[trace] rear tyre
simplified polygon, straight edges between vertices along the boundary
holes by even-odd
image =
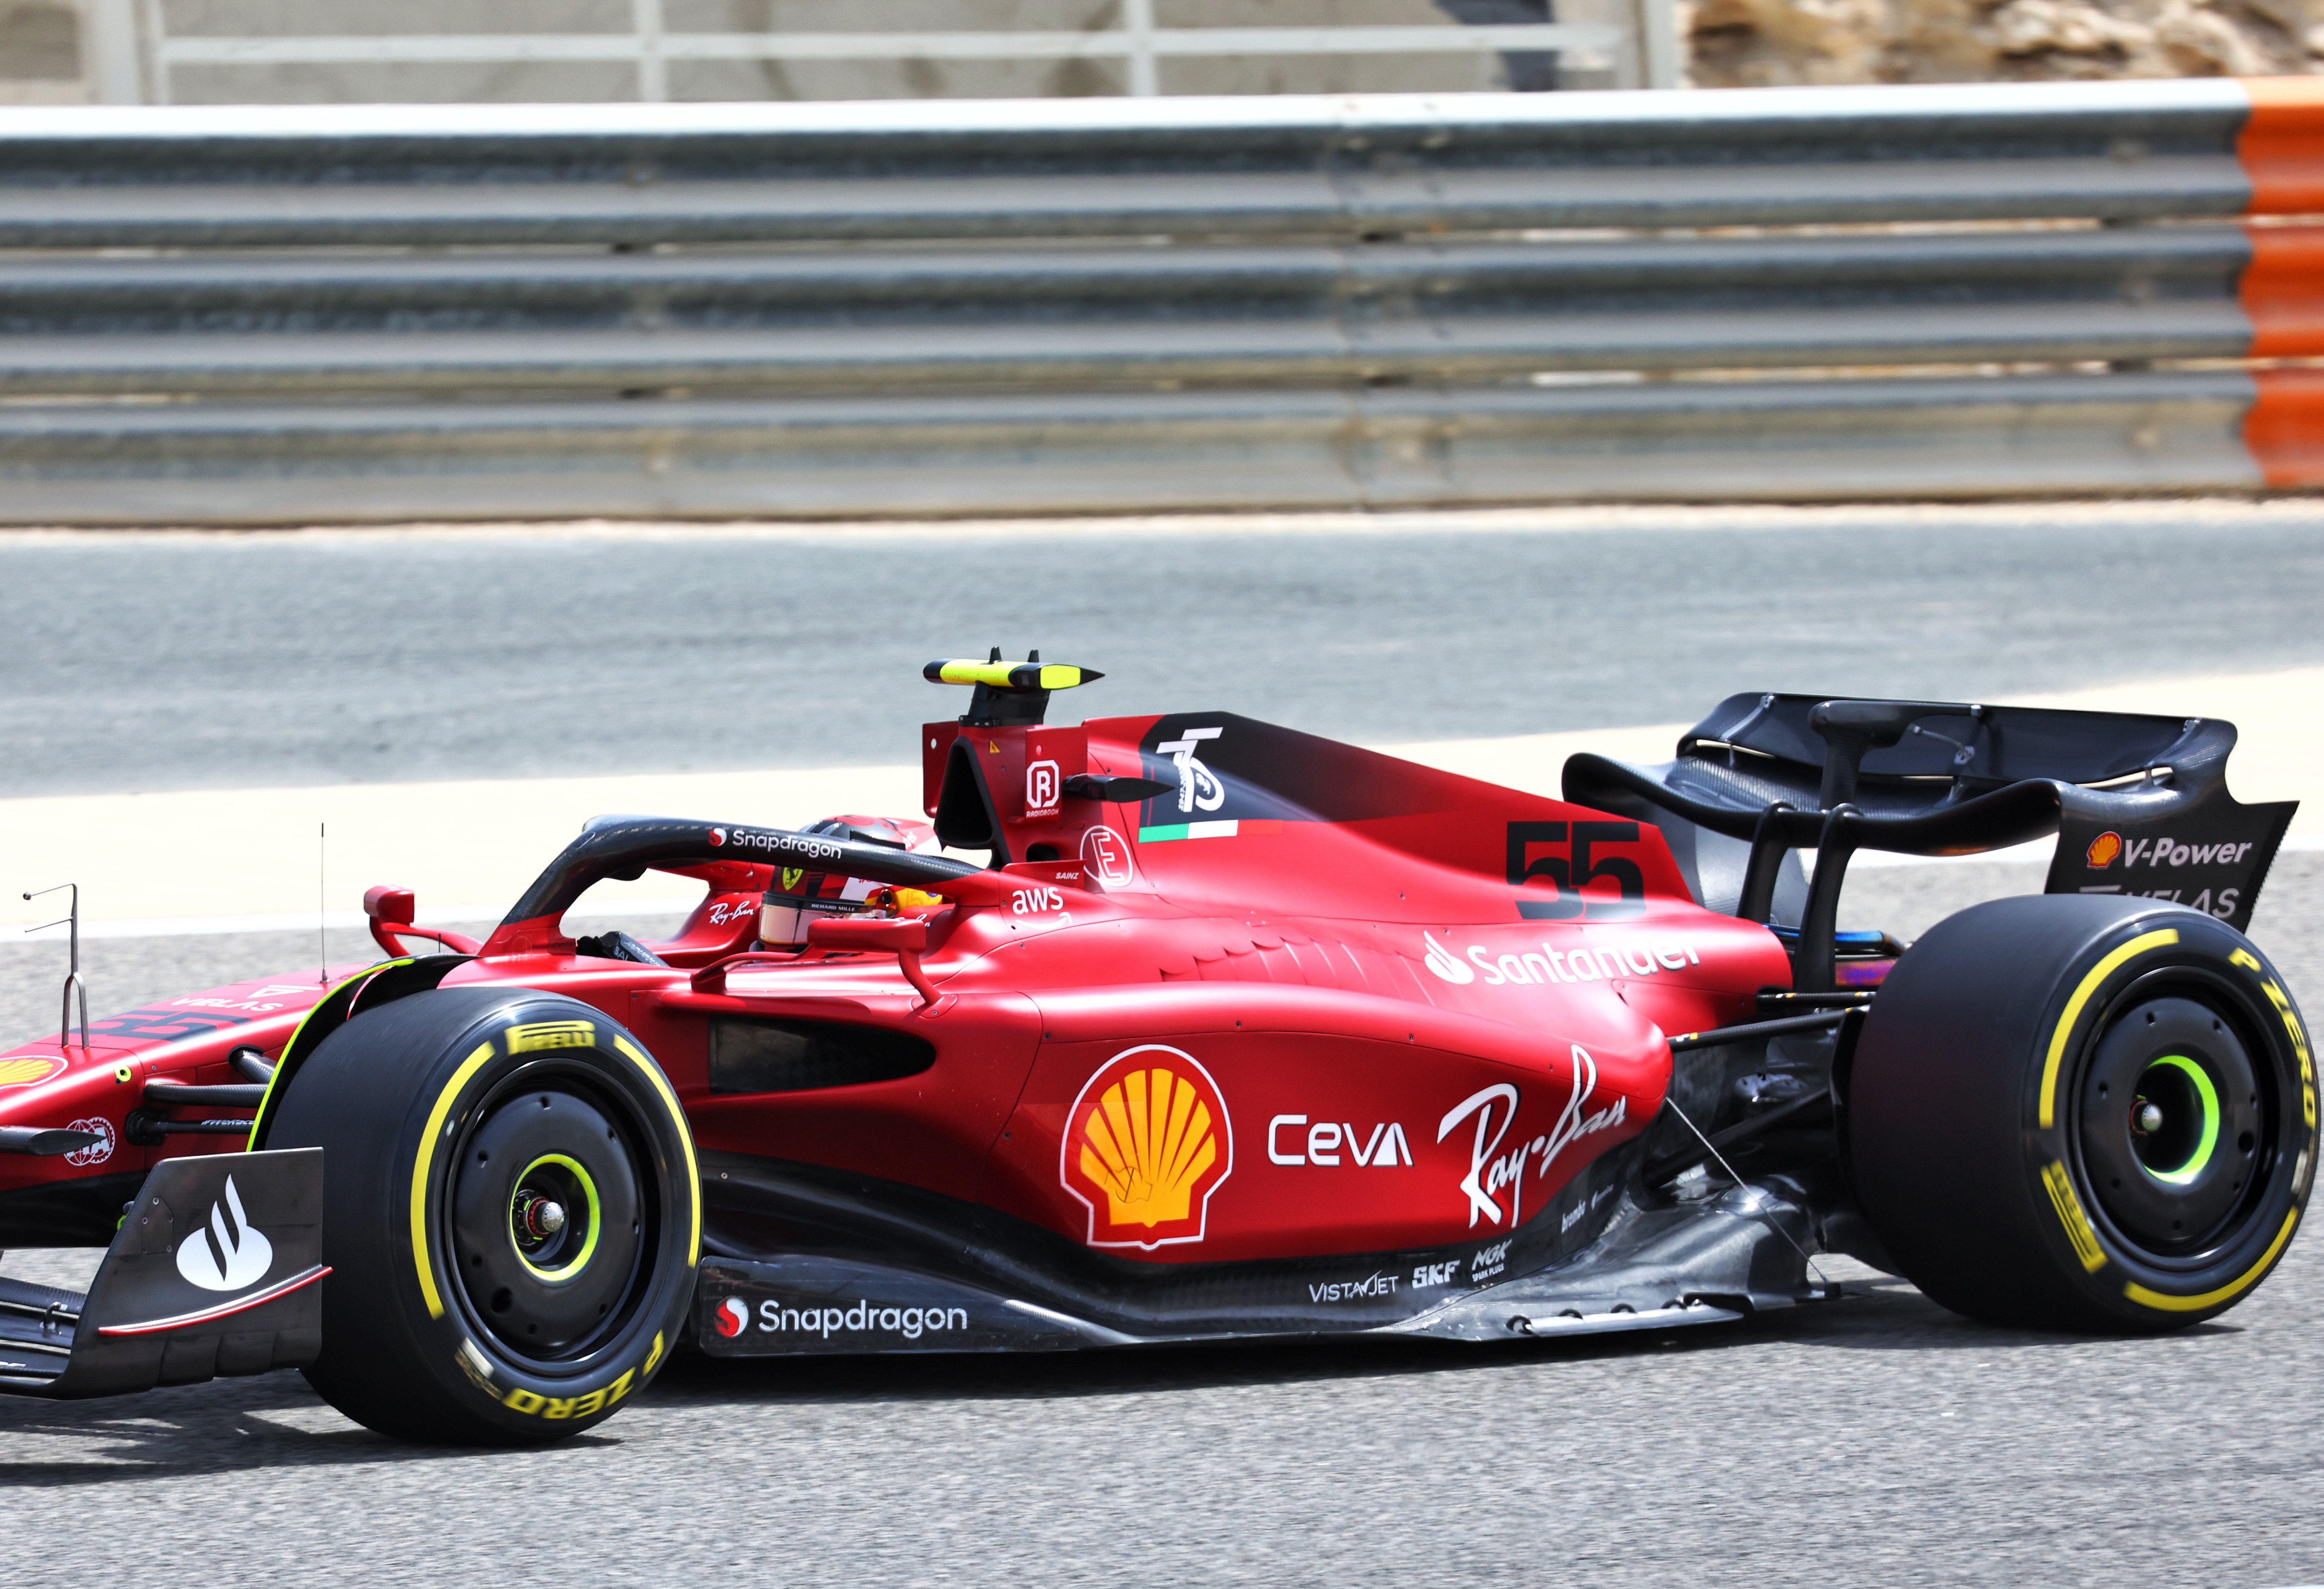
[[[2130,897],[2037,896],[1988,901],[1941,921],[1900,959],[1869,1011],[1855,1055],[1848,1106],[1849,1166],[1868,1217],[1906,1277],[1948,1308],[1995,1323],[2074,1330],[2151,1331],[2182,1327],[2220,1313],[2253,1290],[2283,1254],[2307,1201],[2316,1160],[2318,1094],[2306,1029],[2275,971],[2243,934],[2198,911]]]
[[[512,1445],[560,1438],[607,1418],[652,1376],[675,1344],[691,1297],[700,1235],[699,1184],[686,1122],[666,1078],[633,1037],[589,1005],[523,989],[454,989],[418,993],[353,1020],[314,1050],[273,1117],[268,1146],[325,1148],[323,1353],[305,1375],[337,1409],[366,1427],[403,1438],[446,1444]]]

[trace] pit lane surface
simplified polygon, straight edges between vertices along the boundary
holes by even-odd
[[[2311,1399],[2324,1367],[2324,1241],[2310,1234],[2255,1297],[2209,1326],[2159,1340],[2089,1340],[1993,1331],[1952,1318],[1900,1283],[1835,1263],[1859,1294],[1839,1305],[1729,1327],[1474,1352],[1409,1344],[1269,1347],[1012,1360],[893,1359],[724,1368],[682,1359],[613,1422],[567,1446],[514,1455],[412,1451],[350,1427],[288,1375],[67,1406],[0,1400],[9,1583],[171,1582],[601,1583],[1967,1584],[2277,1585],[2324,1582]],[[1403,712],[1412,737],[1577,725],[1602,697],[1608,723],[1683,719],[1740,682],[1734,648],[1791,661],[1751,670],[1750,684],[1829,688],[1853,645],[1849,688],[1959,696],[2319,660],[2314,517],[2246,537],[2191,522],[2141,529],[2136,513],[1923,549],[1921,583],[1889,587],[1904,615],[1831,602],[1763,618],[1797,581],[1839,585],[1816,560],[1870,555],[1857,535],[1725,528],[1732,548],[1700,568],[1657,561],[1646,575],[1716,628],[1724,577],[1755,577],[1712,646],[1689,633],[1579,629],[1545,553],[1508,571],[1551,617],[1472,587],[1474,625],[1569,624],[1535,655],[1600,673],[1559,689],[1533,674],[1442,671],[1427,650],[1310,670],[1345,696],[1323,723],[1291,697],[1208,696],[1278,719],[1383,738],[1377,714]],[[106,1007],[304,963],[312,933],[103,940],[83,950]],[[1255,615],[1291,598],[1278,583],[1240,607],[1241,632],[1140,583],[1082,661],[1134,655],[1224,681],[1240,658],[1290,655]],[[1976,864],[1861,871],[1847,894],[1847,920],[1914,934],[1970,899],[2039,887],[2039,869]],[[2312,1010],[2324,1003],[2324,855],[2280,861],[2254,928]],[[250,680],[238,755],[274,754],[266,780],[296,781],[303,676]],[[0,1030],[23,1034],[54,1018],[57,945],[0,947]],[[494,713],[560,698],[563,668],[618,665],[569,637],[495,687]],[[828,637],[876,629],[882,669],[938,619],[943,599],[821,617]],[[132,700],[115,731],[155,733],[194,768],[230,766],[200,734]],[[1336,620],[1342,634],[1411,605],[1443,635],[1443,594],[1384,587]],[[647,647],[646,662],[742,712],[706,649],[686,669]],[[67,1283],[89,1267],[82,1254],[11,1254],[7,1272]],[[49,697],[97,709],[139,681],[104,670]],[[2220,605],[2168,573],[2191,541],[2190,565],[2230,578]],[[573,716],[593,753],[615,759],[620,731]],[[1324,576],[1370,544],[1354,537],[1313,553]],[[2018,580],[1978,567],[1978,548],[2022,559]],[[831,696],[800,686],[798,721],[836,709]],[[1130,568],[1178,555],[1141,542],[1117,550]],[[1214,569],[1201,589],[1229,603],[1235,582]],[[1584,570],[1617,572],[1610,544]],[[1174,653],[1163,624],[1200,642]],[[1184,695],[1141,685],[1139,705]]]

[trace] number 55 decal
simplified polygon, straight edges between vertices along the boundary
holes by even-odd
[[[1507,836],[1507,877],[1513,886],[1545,882],[1553,886],[1555,897],[1519,900],[1519,915],[1527,919],[1568,919],[1586,916],[1592,919],[1615,919],[1640,914],[1646,892],[1644,873],[1637,860],[1618,855],[1592,855],[1593,845],[1638,843],[1641,829],[1636,821],[1582,821],[1570,824],[1560,822],[1509,822]],[[1614,882],[1619,897],[1584,896],[1582,891],[1592,883]],[[1533,852],[1553,846],[1565,847],[1569,854],[1536,855]]]

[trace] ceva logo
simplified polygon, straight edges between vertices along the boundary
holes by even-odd
[[[176,1263],[182,1277],[196,1287],[213,1291],[234,1291],[254,1284],[265,1275],[272,1261],[272,1246],[265,1236],[250,1225],[231,1175],[226,1178],[222,1203],[213,1205],[207,1230],[198,1230],[180,1243]]]
[[[1442,980],[1457,984],[1465,984],[1473,981],[1476,973],[1470,965],[1452,955],[1447,947],[1439,945],[1424,931],[1424,942],[1425,946],[1425,962],[1428,969]]]
[[[731,1297],[723,1301],[715,1316],[715,1325],[722,1337],[732,1338],[741,1334],[748,1323],[748,1307],[741,1298]]]

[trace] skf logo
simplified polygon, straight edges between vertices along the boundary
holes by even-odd
[[[1089,1210],[1087,1242],[1091,1246],[1153,1248],[1203,1240],[1208,1199],[1231,1171],[1231,1126],[1222,1094],[1205,1068],[1189,1054],[1163,1045],[1144,1045],[1120,1053],[1089,1078],[1070,1112],[1060,1159],[1063,1187]]]
[[[1469,965],[1454,956],[1446,947],[1440,946],[1424,931],[1425,958],[1428,969],[1442,980],[1457,984],[1465,984],[1473,981],[1475,973]]]
[[[726,841],[726,831],[722,827],[712,827],[708,834],[708,842],[714,847],[723,846]]]
[[[200,1289],[216,1291],[236,1291],[260,1281],[272,1262],[272,1249],[268,1238],[250,1225],[232,1176],[226,1177],[222,1201],[212,1206],[208,1229],[197,1229],[180,1243],[176,1264],[183,1279]]]
[[[2122,853],[2123,842],[2118,833],[2109,830],[2099,835],[2090,842],[2086,853],[2087,866],[2094,870],[2103,870],[2111,866]]]
[[[733,1338],[742,1333],[749,1323],[749,1311],[747,1306],[740,1298],[729,1297],[721,1303],[714,1316],[715,1327],[722,1337]]]
[[[1027,769],[1025,799],[1027,819],[1054,818],[1058,813],[1061,785],[1059,764],[1051,759],[1031,762]]]

